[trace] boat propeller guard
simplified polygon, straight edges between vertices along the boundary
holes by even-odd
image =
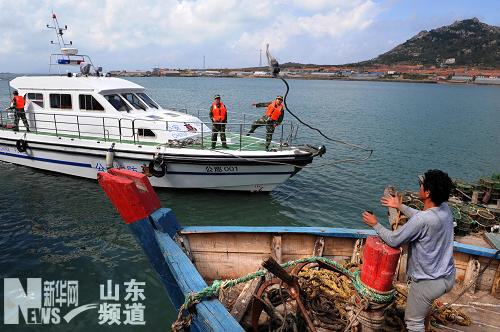
[[[25,152],[27,150],[28,146],[28,145],[27,141],[23,139],[20,139],[16,141],[16,147],[19,152]]]

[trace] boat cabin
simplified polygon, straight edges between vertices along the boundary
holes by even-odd
[[[170,110],[163,109],[159,104],[146,94],[144,87],[126,80],[112,77],[80,76],[69,75],[61,76],[17,77],[11,81],[11,86],[18,90],[19,94],[25,97],[26,103],[25,110],[31,129],[38,134],[55,134],[59,136],[74,136],[80,138],[92,138],[122,141],[164,143],[170,140],[177,140],[189,138],[195,139],[201,136],[203,132],[209,135],[210,129],[194,116]]]

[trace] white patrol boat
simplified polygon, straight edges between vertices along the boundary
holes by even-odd
[[[197,117],[173,110],[165,109],[147,95],[143,87],[123,79],[102,76],[99,69],[95,70],[88,56],[78,54],[76,49],[66,47],[56,19],[53,15],[62,53],[51,55],[51,61],[58,65],[80,65],[82,74],[58,76],[17,77],[9,83],[26,100],[25,109],[30,131],[19,121],[19,131],[13,130],[12,115],[7,112],[0,113],[0,160],[21,165],[82,177],[96,179],[98,172],[111,168],[122,168],[144,173],[150,176],[153,186],[173,188],[195,188],[252,191],[270,191],[313,161],[314,156],[324,153],[324,147],[317,148],[309,146],[295,147],[273,141],[268,152],[264,147],[264,139],[244,135],[250,124],[228,124],[227,149],[211,149],[211,129]]]

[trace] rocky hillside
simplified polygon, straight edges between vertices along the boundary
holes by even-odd
[[[372,65],[376,64],[395,65],[409,64],[413,65],[424,64],[422,65],[477,66],[500,67],[500,27],[489,25],[481,22],[476,18],[461,21],[457,21],[453,24],[428,31],[422,31],[404,43],[381,55],[374,59],[360,63],[358,65]]]

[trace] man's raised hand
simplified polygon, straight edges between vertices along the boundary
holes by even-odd
[[[401,205],[400,198],[397,194],[396,196],[385,196],[380,199],[382,205],[390,208],[394,208],[399,209]]]

